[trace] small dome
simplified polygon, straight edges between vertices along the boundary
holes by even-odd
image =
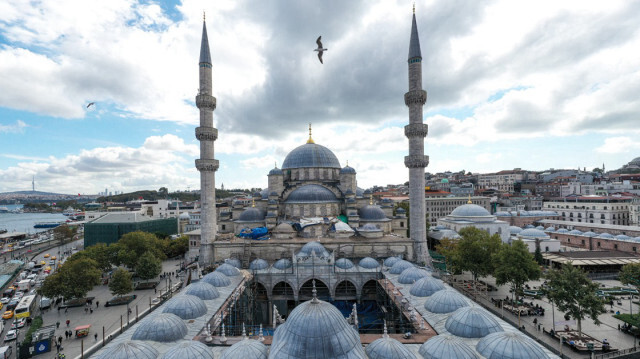
[[[354,267],[354,265],[352,261],[346,258],[340,258],[335,261],[335,266],[342,269],[349,269]]]
[[[135,331],[131,338],[134,340],[150,340],[160,342],[172,342],[183,338],[187,333],[187,329],[186,325],[182,319],[176,315],[171,313],[160,313],[150,318],[145,318]]]
[[[157,359],[160,353],[151,345],[145,342],[126,340],[113,346],[106,348],[96,359],[128,359],[132,358],[137,359]]]
[[[616,235],[615,238],[619,240],[629,240],[632,238],[623,234],[619,234],[621,235]]]
[[[188,341],[179,343],[175,346],[171,347],[164,355],[161,359],[186,359],[184,358],[193,359],[213,359],[215,358],[212,350],[206,345],[198,341],[194,340],[190,340]]]
[[[309,184],[300,187],[291,192],[284,203],[327,203],[338,202],[336,195],[330,190],[320,185],[314,184]]]
[[[226,263],[235,267],[239,269],[240,268],[242,267],[242,264],[240,260],[236,258],[228,258],[230,259],[226,259],[225,262]]]
[[[224,351],[220,359],[267,359],[268,355],[268,350],[266,346],[262,343],[260,341],[249,339],[245,337],[245,339],[239,341],[231,346],[231,347]]]
[[[569,232],[566,228],[561,228],[557,230],[556,233],[561,234],[565,234]]]
[[[527,239],[549,238],[549,235],[540,230],[533,228],[528,228],[530,229],[525,229],[518,234],[521,237]]]
[[[539,345],[527,336],[517,332],[497,332],[488,335],[479,341],[476,346],[476,350],[487,359],[503,359],[507,358],[524,359],[547,359],[549,357]]]
[[[212,285],[215,287],[225,287],[230,285],[231,283],[230,279],[225,275],[218,272],[212,272],[205,275],[202,279],[202,281]]]
[[[572,230],[567,234],[574,235],[582,235],[583,233],[582,231],[575,229],[573,230]]]
[[[431,338],[421,345],[419,352],[424,359],[477,359],[479,358],[473,349],[457,337],[451,335],[441,334],[443,335],[438,335]]]
[[[408,350],[401,342],[392,338],[385,334],[383,337],[376,340],[371,343],[366,347],[365,351],[369,359],[417,359],[415,355]]]
[[[280,169],[276,167],[269,171],[268,176],[279,175],[283,175],[283,171]]]
[[[281,270],[285,270],[292,267],[292,263],[291,260],[287,259],[286,257],[275,262],[273,266],[276,269]]]
[[[509,229],[511,234],[514,235],[519,233],[523,231],[522,228],[515,226],[510,226]]]
[[[551,226],[549,227],[548,227],[544,230],[547,232],[555,232],[555,227]]]
[[[360,221],[384,221],[388,220],[385,213],[379,206],[375,205],[366,205],[359,210]]]
[[[261,209],[254,207],[248,207],[240,214],[237,220],[239,222],[259,222],[264,221],[265,215],[265,214]]]
[[[401,273],[397,280],[402,284],[412,284],[421,279],[427,277],[431,277],[429,272],[423,269],[415,267],[410,267],[401,272]]]
[[[426,297],[430,296],[439,291],[446,289],[442,281],[429,276],[430,277],[424,277],[418,280],[411,286],[410,290],[410,294],[414,296],[421,297]]]
[[[374,269],[379,267],[380,263],[374,259],[370,257],[365,257],[359,261],[358,265],[363,268],[368,269]]]
[[[526,225],[522,228],[527,229],[533,229],[536,227],[531,224],[528,224]],[[522,211],[521,214],[522,216],[522,212],[523,213],[526,211]]]
[[[326,168],[335,168],[340,169],[341,167],[337,158],[333,152],[326,147],[313,143],[307,143],[300,146],[291,151],[286,157],[282,165],[282,169],[307,168],[313,167]]]
[[[188,212],[183,212],[179,215],[179,219],[182,220],[189,220],[190,218],[190,216]]]
[[[324,256],[328,256],[329,254],[328,252],[325,248],[320,242],[316,241],[312,241],[305,244],[301,249],[299,253],[300,254],[309,255],[313,252],[315,252],[316,256],[322,257]]]
[[[425,309],[433,313],[448,313],[453,312],[458,309],[469,305],[467,301],[461,294],[456,291],[452,289],[446,289],[437,292],[430,296],[426,301],[424,305]]]
[[[263,259],[255,259],[250,263],[249,268],[251,270],[261,270],[265,269],[269,267],[269,265],[267,261]]]
[[[395,263],[401,260],[401,258],[399,257],[388,257],[388,258],[384,260],[384,266],[388,267],[392,267]]]
[[[589,237],[596,237],[597,235],[597,234],[591,231],[588,231],[581,234],[584,236]]]
[[[356,187],[356,197],[360,198],[363,197],[364,193],[364,190],[362,188]]]
[[[389,273],[392,274],[399,274],[401,273],[408,268],[410,268],[414,267],[414,264],[405,260],[402,260],[398,261],[390,268]]]
[[[203,300],[196,296],[187,294],[183,294],[175,297],[169,300],[164,307],[162,313],[172,313],[184,320],[193,319],[197,318],[207,313],[207,307]]]
[[[398,207],[396,210],[396,214],[399,215],[406,215],[406,210],[402,207]]]
[[[544,231],[544,227],[540,225],[541,226],[536,226],[535,229],[542,231]]]
[[[480,338],[492,333],[503,331],[502,328],[495,318],[494,318],[484,310],[478,307],[464,307],[455,311],[447,320],[445,324],[445,327],[449,333],[460,337],[469,338]]]
[[[229,264],[225,263],[223,263],[214,271],[219,272],[227,276],[233,276],[240,275],[240,271],[235,267]]]
[[[491,216],[491,214],[484,208],[478,205],[474,204],[465,204],[456,208],[452,211],[451,216],[464,217],[482,217]]]
[[[204,281],[201,281],[190,284],[186,288],[185,294],[192,295],[197,297],[203,300],[211,300],[215,299],[219,297],[219,293],[216,287]]]
[[[368,195],[372,194],[372,193],[371,189],[367,189],[363,191],[363,195]]]
[[[276,233],[295,233],[295,229],[289,224],[284,222],[279,224],[274,228],[273,232]]]
[[[509,212],[501,211],[499,211],[495,213],[495,216],[500,217],[511,217],[511,213]]]
[[[440,182],[441,183],[449,183],[449,180],[447,178],[443,178]]]
[[[614,237],[613,235],[605,232],[606,233],[601,233],[598,237],[598,238],[609,239],[613,239]]]
[[[340,170],[340,174],[356,174],[356,173],[355,169],[349,166],[345,166]]]

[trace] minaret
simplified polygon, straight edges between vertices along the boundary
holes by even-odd
[[[200,143],[200,159],[195,160],[196,169],[200,172],[201,190],[201,243],[199,255],[199,262],[202,267],[213,264],[215,260],[215,254],[213,244],[217,231],[215,199],[215,173],[219,166],[218,160],[214,159],[214,142],[218,136],[218,130],[213,127],[213,112],[216,107],[216,99],[212,94],[212,66],[205,20],[203,17],[203,28],[199,64],[199,91],[196,97],[196,105],[200,112],[200,127],[196,128],[195,134]]]
[[[422,72],[421,63],[422,59],[416,21],[414,4],[408,63],[409,91],[404,95],[405,103],[409,109],[409,125],[405,126],[405,135],[409,141],[409,155],[404,158],[405,166],[409,168],[410,221],[410,237],[414,242],[415,261],[421,264],[431,265],[431,258],[428,251],[426,238],[425,197],[425,168],[428,164],[428,156],[424,156],[424,139],[428,132],[427,125],[423,123],[423,106],[426,102],[427,94],[422,88]]]

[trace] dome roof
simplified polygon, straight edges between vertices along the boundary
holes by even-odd
[[[268,176],[277,175],[283,175],[283,171],[280,169],[276,167],[275,167],[269,171]]]
[[[449,180],[447,178],[443,178],[440,182],[441,183],[449,183]]]
[[[517,226],[510,226],[509,229],[511,234],[517,234],[523,231],[523,229]]]
[[[589,237],[593,237],[597,236],[597,234],[591,231],[588,231],[581,234],[584,236]]]
[[[202,299],[196,296],[187,294],[183,294],[175,297],[169,300],[164,307],[162,313],[172,313],[184,320],[193,319],[197,318],[207,313],[207,309],[206,305]]]
[[[389,220],[383,210],[379,206],[375,205],[366,205],[359,210],[360,221],[387,221]]]
[[[427,277],[431,277],[429,272],[423,269],[415,267],[410,267],[401,272],[401,273],[397,280],[402,284],[412,284],[419,280],[419,279]]]
[[[316,256],[328,256],[329,254],[328,252],[320,242],[316,241],[312,241],[305,244],[301,249],[299,253],[300,254],[307,255],[311,255],[312,252],[315,252]]]
[[[219,272],[227,276],[235,276],[240,274],[240,271],[235,267],[229,264],[225,263],[223,263],[214,271]]]
[[[411,286],[410,290],[410,294],[414,296],[421,297],[425,297],[430,296],[439,291],[446,289],[442,281],[429,276],[430,277],[424,277],[418,280]]]
[[[384,266],[388,267],[392,267],[395,263],[401,260],[401,258],[399,257],[388,257],[388,258],[384,260]]]
[[[474,204],[465,204],[456,208],[452,211],[451,216],[464,217],[482,217],[491,216],[491,214],[484,208],[478,205]]]
[[[545,359],[549,357],[537,343],[525,335],[517,332],[497,332],[488,335],[479,341],[476,346],[476,350],[487,359],[505,359],[509,358],[520,359]]]
[[[370,257],[365,257],[359,261],[358,265],[363,268],[368,269],[374,269],[380,267],[380,263],[376,260]]]
[[[561,234],[567,233],[570,231],[565,228],[561,228],[557,230],[556,233]]]
[[[620,235],[616,235],[615,238],[619,240],[628,240],[632,238],[628,236],[623,234],[618,234]]]
[[[469,305],[467,301],[461,294],[456,291],[452,289],[446,289],[437,292],[430,296],[426,301],[424,305],[425,309],[433,313],[448,313],[453,312],[458,309]]]
[[[531,224],[528,224],[523,227],[525,229],[535,228],[536,227]]]
[[[171,313],[160,313],[142,321],[132,336],[132,340],[150,340],[160,342],[172,342],[183,338],[187,333],[187,329],[186,325],[182,319],[176,315]]]
[[[203,300],[211,300],[215,299],[219,297],[219,293],[216,287],[204,281],[200,281],[189,284],[186,288],[185,294],[192,295],[197,297]]]
[[[356,197],[363,197],[364,193],[364,190],[362,188],[358,187],[356,187]]]
[[[549,228],[548,226],[545,230],[545,231],[550,232],[555,232],[555,227],[551,226]]]
[[[390,274],[399,274],[401,273],[408,268],[414,267],[414,264],[405,260],[400,260],[393,264],[389,271]]]
[[[443,335],[438,335],[431,338],[421,345],[419,352],[424,359],[478,359],[479,357],[471,347],[470,347],[460,339],[454,336],[445,334]]]
[[[401,214],[406,214],[406,210],[402,207],[398,207],[396,211],[396,214],[400,215]]]
[[[386,334],[383,337],[378,339],[367,345],[365,351],[369,359],[417,359],[415,355],[408,350],[402,343],[395,339],[391,338]]]
[[[354,267],[354,265],[352,261],[346,258],[340,258],[335,261],[335,266],[342,269],[349,269]]]
[[[498,321],[484,310],[478,307],[464,307],[455,311],[447,320],[445,324],[445,327],[449,333],[460,337],[469,338],[480,338],[492,333],[503,331],[503,330]]]
[[[518,235],[523,238],[528,239],[549,238],[549,235],[542,231],[534,228],[529,228],[521,231]]]
[[[218,272],[212,272],[205,275],[202,279],[202,281],[212,285],[215,287],[225,287],[230,285],[231,283],[230,279],[225,275]]]
[[[598,237],[598,238],[609,239],[611,239],[615,237],[611,234],[604,232],[606,233],[601,233]]]
[[[340,174],[356,174],[356,173],[355,169],[347,165],[340,170]]]
[[[261,342],[256,340],[249,339],[247,337],[232,345],[231,347],[224,351],[220,359],[267,359],[268,355],[268,350],[266,346]]]
[[[341,167],[337,158],[332,151],[325,147],[314,143],[307,143],[300,146],[291,151],[286,157],[282,165],[282,169],[307,168],[311,167],[334,168],[340,169]]]
[[[182,220],[189,220],[190,218],[190,216],[188,212],[183,212],[179,215],[179,219]]]
[[[354,359],[359,358],[366,359],[358,333],[349,325],[339,310],[331,304],[314,298],[295,307],[284,324],[280,325],[275,332],[270,350],[269,359],[304,359],[344,358]]]
[[[258,258],[258,259],[253,260],[250,264],[249,267],[250,270],[262,270],[268,268],[269,266],[268,262],[266,260]]]
[[[582,231],[575,229],[570,231],[569,230],[568,234],[573,235],[582,235],[583,233]]]
[[[535,227],[535,228],[539,230],[544,231],[544,227],[540,225]]]
[[[157,359],[160,353],[151,345],[145,342],[126,340],[106,349],[96,358],[101,359]]]
[[[259,222],[264,221],[265,215],[265,214],[261,209],[254,207],[248,207],[240,214],[237,220],[239,222]]]
[[[226,263],[233,266],[237,268],[241,268],[242,266],[242,264],[240,260],[236,258],[227,258],[229,259],[225,259],[225,263]]]
[[[288,203],[315,203],[334,202],[338,202],[336,195],[330,190],[320,185],[314,184],[309,184],[300,187],[291,192],[287,198],[285,202]]]
[[[511,217],[511,213],[509,212],[501,211],[499,211],[495,213],[496,216],[501,217]]]
[[[213,359],[215,358],[212,350],[206,345],[198,341],[194,340],[190,340],[188,341],[179,343],[175,346],[171,347],[164,355],[161,359],[182,359],[186,358],[193,359]]]
[[[292,261],[286,258],[282,258],[274,263],[273,267],[276,269],[283,270],[285,270],[292,267]]]

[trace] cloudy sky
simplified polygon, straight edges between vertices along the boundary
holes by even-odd
[[[193,100],[198,88],[198,59],[204,9],[213,61],[213,91],[219,103],[213,118],[220,135],[214,146],[221,165],[215,180],[227,188],[266,187],[268,170],[281,164],[289,151],[306,142],[308,123],[312,123],[314,141],[333,150],[343,166],[347,162],[357,170],[359,187],[404,182],[409,178],[402,159],[407,153],[407,140],[402,133],[409,116],[402,97],[407,90],[407,61],[412,1],[329,1],[83,0],[30,1],[3,0],[0,4],[0,192],[31,189],[31,178],[36,177],[36,190],[87,194],[167,187],[171,190],[199,189],[199,176],[193,164],[200,151],[193,132],[200,119]],[[454,171],[490,172],[518,167],[533,170],[602,166],[617,168],[640,155],[640,55],[639,1],[416,1],[416,13],[423,57],[423,86],[429,97],[423,113],[429,128],[425,149],[430,158],[429,172]],[[321,66],[313,49],[319,34],[328,50]]]

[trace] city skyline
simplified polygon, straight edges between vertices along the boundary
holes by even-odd
[[[403,131],[408,112],[403,100],[412,2],[342,2],[255,4],[243,1],[216,2],[217,9],[204,1],[142,2],[123,0],[100,4],[79,4],[69,1],[28,5],[10,0],[0,12],[0,160],[0,192],[28,190],[35,175],[37,190],[91,194],[110,188],[125,192],[166,187],[173,191],[199,188],[199,175],[193,164],[200,151],[194,133],[199,117],[194,101],[203,9],[206,13],[213,67],[213,95],[219,99],[213,122],[219,130],[216,158],[221,161],[215,183],[230,188],[266,187],[268,171],[283,161],[287,153],[306,142],[308,123],[312,123],[314,141],[334,151],[343,167],[347,162],[357,170],[360,188],[408,181],[408,172],[403,162],[408,144]],[[640,84],[640,60],[633,52],[640,42],[634,19],[639,18],[640,6],[620,1],[511,3],[506,0],[480,4],[428,2],[416,3],[416,14],[423,55],[423,88],[429,93],[423,121],[430,126],[424,153],[430,156],[429,173],[464,170],[483,173],[516,168],[543,170],[550,168],[618,168],[640,154],[635,118],[640,106],[634,95]],[[327,50],[320,65],[313,50],[319,34]]]

